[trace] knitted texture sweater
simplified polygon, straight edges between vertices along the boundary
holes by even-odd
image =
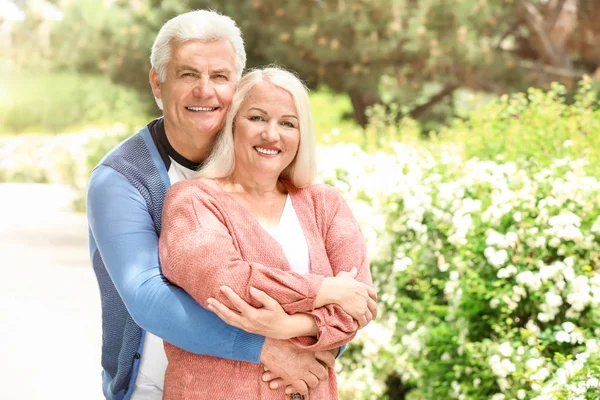
[[[109,400],[126,400],[130,398],[142,355],[145,329],[191,352],[236,360],[258,363],[264,338],[227,325],[214,314],[201,307],[183,290],[169,283],[161,273],[158,254],[158,239],[161,229],[161,215],[164,198],[170,183],[165,164],[146,126],[109,153],[93,171],[88,187],[87,208],[90,256],[100,289],[102,313],[102,380],[104,397]]]
[[[281,247],[248,211],[211,180],[196,179],[177,183],[168,191],[163,212],[163,228],[159,243],[159,251],[163,272],[167,278],[185,290],[204,307],[208,298],[213,297],[232,308],[232,304],[220,292],[220,286],[227,285],[253,306],[260,307],[250,295],[249,290],[251,286],[264,291],[279,302],[287,313],[303,312],[313,316],[318,326],[318,336],[291,339],[298,347],[315,351],[335,348],[347,343],[354,337],[358,328],[357,322],[335,303],[314,310],[314,302],[323,278],[357,267],[359,281],[372,285],[365,242],[356,219],[337,190],[326,185],[315,185],[299,189],[284,181],[308,243],[311,271],[308,276],[293,272]],[[261,379],[263,367],[255,364],[193,354],[171,344],[164,343],[169,363],[165,380],[164,399],[273,399],[281,400],[287,397],[283,390],[272,390]],[[330,370],[330,378],[310,392],[309,399],[337,399],[337,387],[334,370]]]

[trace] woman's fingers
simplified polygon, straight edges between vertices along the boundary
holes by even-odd
[[[377,301],[377,293],[375,289],[369,286],[367,286],[367,290],[369,297],[375,301]]]
[[[253,298],[260,302],[265,308],[272,310],[279,308],[280,304],[274,299],[264,292],[251,286],[250,293]]]
[[[229,300],[237,310],[246,315],[251,312],[254,308],[251,306],[236,293],[232,289],[227,286],[221,286],[221,291]]]
[[[378,314],[378,310],[377,303],[372,299],[370,297],[367,303],[367,306],[372,316],[372,319],[376,319],[376,318]]]
[[[230,309],[217,300],[212,298],[208,299],[208,305],[207,309],[213,312],[220,318],[225,322],[230,325],[234,326],[238,328],[242,328],[242,322],[243,320],[240,314]]]

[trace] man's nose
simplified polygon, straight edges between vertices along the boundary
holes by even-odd
[[[193,91],[194,96],[204,98],[202,97],[207,97],[211,95],[214,91],[213,89],[214,89],[212,81],[207,77],[204,77],[204,76],[199,79],[194,88]]]

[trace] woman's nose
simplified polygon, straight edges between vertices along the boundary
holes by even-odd
[[[265,127],[265,129],[262,136],[264,140],[271,142],[273,142],[278,141],[280,137],[279,132],[279,125],[275,122],[269,122]]]

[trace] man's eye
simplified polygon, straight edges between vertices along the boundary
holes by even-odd
[[[193,73],[187,72],[189,73],[184,73],[183,72],[182,77],[193,77],[197,76]]]
[[[218,74],[220,75],[215,75],[214,78],[220,80],[227,80],[229,79],[227,75],[226,75]]]

